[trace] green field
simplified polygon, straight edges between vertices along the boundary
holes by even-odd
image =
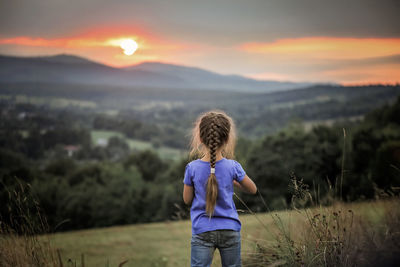
[[[82,252],[84,254],[86,266],[107,266],[108,261],[110,266],[116,266],[125,259],[129,261],[123,266],[190,266],[190,249],[191,227],[190,221],[171,222],[142,224],[85,230],[54,234],[50,238],[50,242],[53,248],[59,248],[64,262],[68,262],[68,258],[80,264]],[[242,250],[243,256],[250,252],[256,238],[265,233],[253,215],[242,215],[240,218],[242,222],[242,246],[245,246]],[[220,266],[220,262],[217,250],[214,259],[213,266]],[[268,221],[267,215],[262,215]]]
[[[97,144],[98,139],[108,139],[114,136],[118,137],[125,140],[129,146],[132,151],[138,151],[150,149],[151,150],[155,150],[159,154],[161,158],[166,159],[177,159],[183,157],[184,152],[178,149],[162,146],[155,148],[151,142],[149,142],[127,138],[124,134],[114,131],[97,130],[93,130],[91,133],[92,144]]]
[[[49,240],[52,248],[60,250],[62,259],[66,264],[70,258],[79,267],[81,262],[81,255],[84,254],[85,266],[117,266],[121,262],[129,260],[124,266],[190,266],[190,248],[191,226],[190,221],[176,221],[172,222],[141,224],[58,233],[48,236],[42,236],[42,240]],[[398,198],[394,200],[345,204],[337,204],[328,208],[321,207],[309,210],[312,214],[326,214],[329,218],[335,212],[342,212],[343,217],[341,221],[353,235],[350,243],[350,249],[363,245],[368,238],[373,237],[369,242],[378,245],[389,237],[398,240],[399,212],[396,212],[399,202]],[[242,255],[244,266],[257,254],[256,243],[263,246],[275,246],[279,243],[273,236],[282,236],[279,226],[285,228],[293,240],[307,239],[311,234],[307,226],[305,213],[301,211],[282,211],[255,215],[239,215],[242,222]],[[213,266],[220,266],[219,255],[215,252]],[[391,230],[395,230],[392,236],[388,236]],[[276,218],[280,218],[281,224],[276,222]],[[350,224],[350,210],[352,215]]]
[[[47,105],[53,108],[77,107],[84,108],[88,108],[92,109],[97,107],[96,103],[92,101],[80,100],[58,97],[31,96],[25,95],[15,95],[15,96],[0,94],[0,100],[14,100],[16,104],[27,103],[37,105]]]

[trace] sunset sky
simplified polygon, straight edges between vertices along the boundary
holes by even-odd
[[[131,65],[146,61],[155,61],[199,67],[224,74],[237,74],[259,79],[318,82],[333,82],[345,84],[400,83],[400,0],[338,0],[334,1],[314,0],[216,0],[212,1],[168,0],[147,0],[143,1],[123,0],[106,1],[98,0],[0,0],[0,54],[23,56],[51,55],[65,53],[81,56],[115,67]],[[126,55],[120,45],[123,40],[134,40],[139,47],[132,55]]]

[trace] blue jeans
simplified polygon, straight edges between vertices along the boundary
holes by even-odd
[[[215,249],[218,248],[220,253],[222,265],[224,267],[241,267],[241,240],[240,233],[232,230],[215,230],[217,231],[204,232],[204,233],[192,235],[191,244],[191,267],[209,267],[211,264]]]

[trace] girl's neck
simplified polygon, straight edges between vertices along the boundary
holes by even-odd
[[[217,150],[216,153],[216,161],[218,161],[222,159],[223,157],[221,151],[222,150]],[[208,153],[200,159],[203,161],[205,161],[209,162],[210,160],[210,154]]]

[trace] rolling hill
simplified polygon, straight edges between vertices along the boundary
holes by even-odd
[[[22,82],[67,83],[89,85],[107,85],[112,86],[135,87],[169,88],[218,90],[242,92],[268,92],[299,88],[311,85],[306,83],[298,83],[271,81],[261,81],[243,77],[238,75],[223,75],[198,68],[155,62],[147,62],[132,66],[121,68],[115,68],[80,57],[66,54],[37,57],[20,57],[0,55],[0,82],[17,83]]]

